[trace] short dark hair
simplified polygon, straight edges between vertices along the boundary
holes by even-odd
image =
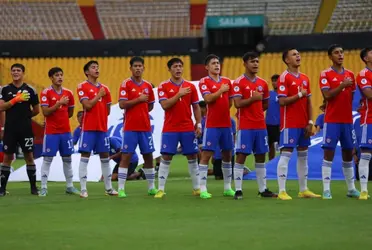
[[[296,50],[296,48],[288,48],[290,49],[285,49],[287,50],[283,51],[282,56],[282,60],[286,65],[285,59],[286,59],[288,55],[291,50]]]
[[[51,77],[55,74],[59,72],[62,72],[63,75],[63,70],[59,67],[55,67],[51,68],[48,72],[48,76]]]
[[[18,68],[22,70],[24,73],[25,71],[25,66],[24,65],[19,63],[16,63],[11,66],[11,70],[14,68]]]
[[[205,101],[200,101],[199,104],[200,109],[201,108],[205,108],[206,106],[206,105]]]
[[[132,67],[135,62],[139,62],[143,64],[144,66],[144,59],[142,57],[136,56],[134,57],[132,57],[130,61],[130,66]]]
[[[83,69],[84,71],[84,73],[89,70],[89,68],[92,64],[96,64],[99,65],[97,61],[93,60],[90,61],[84,65]]]
[[[280,76],[277,74],[275,74],[271,76],[271,81],[277,81],[277,80]]]
[[[339,44],[333,44],[329,46],[327,51],[328,55],[331,55],[333,51],[337,48],[341,48],[343,47]]]
[[[180,64],[184,65],[183,61],[179,58],[172,58],[168,61],[167,65],[169,70],[171,68],[173,64],[178,63],[182,63]]]
[[[360,52],[360,57],[363,62],[366,63],[366,60],[365,62],[364,57],[366,57],[369,52],[372,51],[372,47],[365,47],[367,48],[363,48]]]
[[[253,51],[248,51],[250,52],[245,53],[242,58],[243,60],[243,62],[247,62],[249,60],[254,59],[259,57],[259,54],[257,52]]]
[[[213,54],[208,55],[205,59],[205,65],[208,65],[211,60],[214,59],[218,59],[216,60],[220,61],[220,59],[217,55]]]
[[[77,113],[77,117],[82,116],[84,113],[84,111],[78,111]]]

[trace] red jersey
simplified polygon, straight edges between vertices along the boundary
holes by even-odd
[[[201,79],[199,83],[199,88],[202,95],[203,96],[207,94],[212,94],[218,91],[222,84],[228,84],[230,87],[229,91],[223,93],[215,102],[207,104],[207,115],[205,128],[222,128],[231,127],[230,109],[230,105],[229,103],[230,99],[233,95],[231,80],[225,77],[220,77],[220,80],[217,82],[208,76]]]
[[[324,123],[353,123],[352,114],[352,108],[353,94],[356,88],[354,75],[350,70],[344,69],[342,73],[338,73],[332,68],[322,71],[320,76],[319,85],[321,90],[327,89],[331,90],[338,87],[345,78],[351,78],[354,84],[351,86],[344,89],[336,96],[327,101],[325,112]]]
[[[238,109],[238,125],[239,129],[266,129],[266,125],[265,120],[262,101],[254,101],[251,105]],[[263,100],[269,99],[269,94],[268,85],[266,81],[259,77],[254,78],[256,79],[250,80],[246,75],[242,75],[234,81],[233,87],[234,97],[240,97],[243,99],[248,99],[252,97],[253,90],[259,92],[263,94]]]
[[[184,88],[190,87],[191,91],[190,93],[182,97],[170,108],[165,111],[165,118],[162,132],[190,132],[194,131],[194,123],[193,125],[191,106],[193,104],[197,104],[199,101],[198,93],[195,86],[191,82],[184,81],[180,84],[173,83],[170,79],[160,84],[158,88],[158,92],[159,102],[169,99],[176,95],[181,87]]]
[[[106,94],[104,97],[100,98],[98,102],[89,110],[84,110],[82,125],[82,131],[98,131],[107,132],[108,114],[108,108],[111,104],[111,95],[108,87],[102,84],[95,85],[87,81],[84,81],[78,85],[77,91],[80,102],[84,100],[92,100],[98,93],[101,88],[104,88]]]
[[[69,98],[69,102],[67,105],[63,105],[50,115],[45,117],[45,134],[54,134],[71,133],[70,125],[69,120],[68,109],[74,107],[74,99],[73,94],[69,89],[62,88],[59,94],[52,86],[43,90],[40,95],[41,106],[49,107],[53,107],[56,103],[58,101],[64,96]]]
[[[362,70],[361,70],[359,74],[357,76],[356,81],[360,90],[362,98],[362,106],[360,110],[361,117],[360,122],[361,125],[368,124],[372,124],[372,102],[365,97],[363,93],[363,89],[368,88],[372,88],[372,73],[371,69],[367,68],[366,68]]]
[[[119,94],[119,101],[124,100],[128,100],[128,101],[136,99],[144,93],[148,95],[148,101],[139,103],[125,110],[124,117],[123,131],[137,131],[150,132],[151,130],[150,118],[148,104],[151,104],[155,102],[154,94],[151,83],[144,80],[140,83],[136,83],[132,78],[127,78],[129,79],[124,80],[120,87]]]
[[[311,95],[310,84],[309,78],[303,73],[299,73],[297,76],[291,73],[286,70],[280,75],[278,85],[278,98],[283,97],[289,97],[297,95],[300,91],[301,87],[302,88],[307,90],[307,98],[303,97],[293,103],[289,105],[280,107],[280,124],[281,129],[290,128],[304,128],[308,125],[309,121],[308,110],[308,99]]]

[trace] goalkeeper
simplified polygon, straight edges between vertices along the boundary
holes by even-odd
[[[0,197],[6,195],[6,188],[9,176],[14,153],[17,151],[17,146],[21,147],[24,154],[24,158],[26,163],[27,174],[30,182],[31,194],[38,195],[38,190],[36,186],[36,168],[33,155],[34,139],[31,118],[35,116],[39,113],[39,102],[36,90],[29,85],[23,82],[25,71],[24,65],[16,63],[11,66],[11,74],[13,82],[5,86],[1,89],[0,100],[0,111],[5,111],[5,119],[3,145],[4,155],[4,159],[1,168],[1,178]]]

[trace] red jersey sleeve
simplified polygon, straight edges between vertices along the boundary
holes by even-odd
[[[354,84],[351,86],[352,90],[352,92],[355,92],[356,90],[356,82],[354,73],[350,72],[351,77]]]
[[[360,89],[363,91],[363,89],[370,88],[372,88],[372,82],[365,76],[361,77],[363,76],[358,75],[356,79],[356,81]]]
[[[232,97],[242,97],[242,90],[240,84],[240,82],[236,80],[235,80],[232,86],[233,93]]]
[[[267,82],[265,81],[264,80],[263,93],[263,100],[266,100],[270,98],[270,95]]]
[[[320,76],[319,83],[320,88],[321,90],[330,89],[330,83],[328,81],[326,72],[322,72]]]
[[[68,91],[68,95],[69,101],[68,107],[71,108],[75,106],[75,103],[73,93],[70,91]]]
[[[160,84],[160,86],[158,88],[158,94],[159,102],[164,101],[162,100],[167,100],[168,98],[168,97],[164,84]]]
[[[210,94],[211,92],[204,78],[202,78],[199,83],[199,88],[202,95],[203,97],[206,94]]]
[[[278,97],[287,97],[288,93],[288,88],[286,82],[285,75],[282,74],[279,78],[278,87]]]
[[[151,104],[155,102],[155,98],[153,89],[151,84],[149,84],[149,91],[148,95],[149,95],[148,99],[148,103]]]
[[[229,83],[228,82],[229,88],[229,98],[232,98],[234,95],[233,84],[232,86],[231,80],[228,79]]]
[[[40,105],[43,106],[49,107],[49,99],[47,95],[48,92],[46,88],[45,90],[42,91],[40,95]]]
[[[89,100],[89,98],[85,90],[84,85],[83,83],[82,83],[78,85],[77,92],[79,99],[80,103],[81,102],[85,99]]]
[[[306,87],[307,91],[307,95],[309,98],[312,94],[311,93],[310,81],[308,77],[306,78],[307,82],[307,87],[306,85],[307,89]]]
[[[104,86],[106,93],[105,97],[106,103],[107,104],[111,104],[112,102],[111,94],[109,89],[107,88],[109,87]]]
[[[191,100],[192,104],[196,104],[199,103],[199,98],[198,93],[196,88],[192,83],[190,87],[191,89]]]
[[[119,101],[124,100],[128,100],[128,97],[127,86],[126,82],[123,82],[120,87],[119,90]]]

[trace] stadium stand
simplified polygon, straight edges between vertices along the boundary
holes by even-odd
[[[189,0],[179,0],[175,1],[167,0],[160,0],[156,1],[150,0],[140,0],[136,1],[132,0],[127,1],[115,0],[96,0],[96,5],[98,14],[106,39],[128,39],[151,38],[160,38],[183,37],[195,36],[196,33],[190,30],[190,5]]]
[[[266,15],[268,19],[269,33],[271,35],[306,34],[312,33],[321,2],[321,0],[267,0],[263,1],[253,0],[209,0],[207,8],[207,16],[219,16],[261,14]]]
[[[75,0],[51,1],[40,1],[36,0],[30,1],[10,1],[0,0],[0,21],[1,25],[0,34],[0,40],[63,40],[92,39],[92,36],[88,27],[80,11],[80,8]]]
[[[64,71],[64,86],[72,90],[75,96],[75,101],[77,101],[76,88],[78,84],[86,79],[83,72],[83,65],[90,60],[97,60],[100,65],[100,76],[99,81],[108,86],[111,92],[113,103],[117,103],[119,87],[122,81],[130,76],[129,65],[130,57],[106,57],[102,58],[36,58],[22,59],[14,58],[0,59],[0,84],[3,86],[11,82],[10,69],[11,65],[17,62],[24,64],[26,68],[25,81],[35,87],[39,93],[46,87],[50,85],[50,80],[47,74],[49,69],[56,66],[61,67]],[[145,61],[145,69],[144,78],[157,86],[163,81],[169,78],[169,73],[166,65],[171,56],[159,56],[157,57],[144,57]],[[179,56],[184,62],[184,79],[191,79],[191,64],[189,56]],[[35,118],[38,123],[43,121],[42,114]],[[72,118],[71,123],[73,127],[77,126],[76,120]],[[75,110],[81,110],[81,105],[77,105]]]
[[[331,33],[354,32],[365,32],[372,31],[372,2],[369,0],[356,0],[352,1],[346,0],[339,0],[330,20],[326,28],[325,33]]]
[[[323,100],[318,83],[321,71],[330,67],[331,63],[326,52],[322,51],[320,52],[302,52],[301,54],[302,62],[300,70],[310,78],[312,95],[313,111],[313,117],[317,117],[319,113],[318,107],[322,104]],[[262,55],[260,59],[260,70],[258,75],[267,81],[271,86],[270,77],[274,74],[280,74],[287,68],[281,59],[281,53],[268,53]],[[223,67],[223,75],[232,79],[235,79],[244,73],[243,63],[241,58],[233,57],[224,58]],[[351,50],[349,51],[345,51],[345,67],[357,74],[365,67],[364,63],[360,60],[359,54],[359,50]]]

